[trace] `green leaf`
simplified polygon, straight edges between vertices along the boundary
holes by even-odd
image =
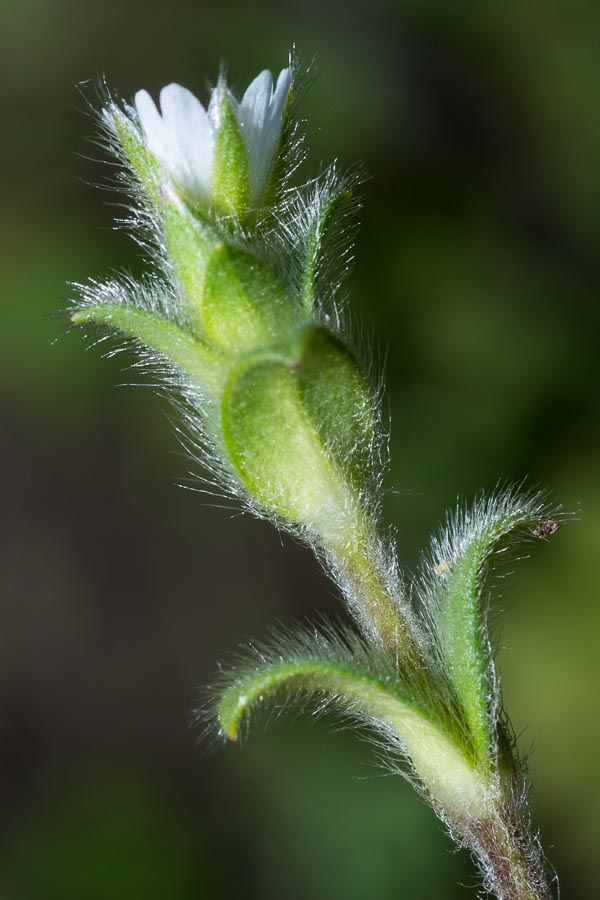
[[[376,439],[376,401],[364,375],[355,358],[341,340],[322,327],[312,326],[303,331],[300,354],[301,366],[297,371],[299,390],[302,401],[323,442],[337,465],[344,470],[346,477],[357,491],[363,489],[370,479],[372,470],[372,456]]]
[[[286,639],[270,647],[260,647],[226,676],[226,683],[217,699],[216,712],[221,733],[230,740],[237,741],[243,722],[254,712],[293,700],[312,705],[319,711],[331,706],[346,716],[374,730],[393,755],[401,751],[409,760],[424,788],[444,811],[455,816],[479,818],[492,808],[493,800],[486,780],[469,762],[452,734],[428,712],[427,708],[407,691],[392,670],[378,672],[376,661],[370,667],[368,655],[359,649],[355,660],[351,648],[342,649],[340,642],[329,644],[323,635],[303,635],[300,645],[303,656]]]
[[[214,392],[222,382],[221,364],[217,357],[201,342],[174,324],[149,311],[118,304],[99,304],[82,307],[70,315],[73,323],[79,325],[90,324],[104,326],[136,339],[165,356],[184,371],[199,385]]]
[[[441,535],[433,541],[425,566],[425,583],[428,603],[434,620],[439,651],[456,694],[470,734],[477,758],[484,764],[491,763],[494,746],[495,681],[487,618],[487,603],[484,597],[486,578],[493,558],[505,553],[516,540],[533,539],[542,522],[551,521],[548,505],[539,494],[525,494],[516,489],[511,489],[496,497],[480,498],[471,509],[460,510],[451,518]]]
[[[286,293],[270,268],[266,263],[244,250],[230,246],[222,241],[214,244],[206,269],[201,306],[202,317],[207,338],[227,354],[237,355],[268,345],[281,342],[287,335],[301,324],[303,316],[296,300]]]
[[[418,638],[412,625],[412,615],[393,569],[387,561],[366,489],[371,474],[374,438],[374,403],[358,365],[342,343],[321,326],[310,326],[299,331],[287,344],[246,356],[231,372],[222,398],[223,442],[232,464],[254,505],[317,545],[338,580],[363,634],[377,645],[385,645],[393,657],[410,655],[419,666]]]
[[[253,498],[266,511],[318,533],[327,532],[346,505],[346,493],[341,479],[302,403],[298,388],[298,377],[294,359],[274,352],[264,352],[244,360],[232,371],[223,398],[223,431],[227,450],[241,478]]]
[[[302,323],[304,314],[296,298],[285,291],[268,263],[247,251],[228,244],[208,222],[200,210],[192,212],[176,194],[169,192],[164,195],[162,206],[164,235],[176,278],[193,328],[197,336],[203,336],[227,354],[238,355],[268,344],[279,342]]]
[[[333,218],[341,207],[352,199],[352,194],[351,190],[344,190],[331,198],[320,211],[308,236],[304,266],[303,271],[301,291],[303,303],[307,312],[312,311],[314,301],[318,267],[323,241]]]
[[[348,351],[325,330],[315,326],[302,330],[287,346],[251,355],[242,360],[230,375],[223,398],[223,430],[226,446],[234,464],[251,494],[265,510],[309,530],[330,546],[346,542],[350,533],[355,533],[361,515],[359,497],[354,485],[356,468],[354,455],[361,436],[359,430],[367,402],[360,374]]]

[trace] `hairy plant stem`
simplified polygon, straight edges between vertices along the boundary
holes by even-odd
[[[386,570],[385,563],[373,541],[359,537],[351,543],[340,548],[332,554],[333,567],[342,582],[351,609],[361,630],[368,641],[373,642],[383,648],[405,668],[419,669],[424,668],[425,662],[417,628],[412,611],[400,594],[400,586],[395,578]]]
[[[482,871],[486,874],[487,885],[500,900],[553,900],[540,856],[539,848],[532,844],[530,839],[523,835],[509,813],[502,813],[492,819],[471,823],[468,828],[468,840],[479,860]]]
[[[398,586],[369,541],[358,540],[337,553],[336,565],[343,573],[347,595],[353,599],[352,609],[362,631],[368,640],[374,640],[397,661],[397,667],[412,672],[411,680],[414,686],[420,685],[435,709],[439,699],[422,643],[410,609],[401,597]],[[510,799],[500,804],[492,815],[469,821],[450,823],[464,838],[478,859],[488,887],[500,900],[553,900],[545,873],[540,849],[520,829],[517,815],[510,813],[513,806]],[[513,773],[511,753],[506,745],[499,763],[504,773],[503,782],[510,798]],[[491,770],[487,777],[494,778]]]

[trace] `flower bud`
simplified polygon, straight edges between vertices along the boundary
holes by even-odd
[[[118,140],[131,166],[154,203],[158,202],[162,188],[173,186],[184,202],[201,215],[227,216],[242,221],[263,202],[272,179],[283,130],[292,80],[292,70],[286,67],[280,74],[274,87],[271,72],[264,71],[250,84],[241,101],[237,100],[222,77],[214,88],[207,109],[188,89],[174,83],[162,88],[158,107],[146,90],[137,91],[134,108],[123,111],[113,104],[103,111],[103,118]]]

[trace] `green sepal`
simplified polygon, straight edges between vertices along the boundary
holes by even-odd
[[[464,819],[485,817],[493,808],[493,797],[486,778],[472,766],[454,736],[405,691],[399,681],[389,677],[383,678],[345,658],[338,660],[331,656],[324,658],[323,654],[286,659],[283,644],[280,661],[259,662],[252,660],[227,676],[228,683],[218,699],[216,709],[219,725],[223,736],[233,741],[238,739],[242,723],[250,714],[277,702],[298,699],[303,701],[314,700],[319,710],[329,704],[346,716],[372,728],[381,735],[392,753],[403,752],[409,759],[425,789],[444,812]]]
[[[137,340],[160,353],[185,372],[202,388],[216,394],[222,384],[223,376],[222,364],[217,356],[203,343],[174,324],[153,313],[133,307],[117,304],[83,306],[71,315],[72,323],[79,325],[90,324],[107,327]]]
[[[230,102],[228,91],[224,83],[219,83],[215,89],[216,95],[216,110],[217,126],[215,138],[214,159],[211,192],[215,208],[220,214],[242,218],[249,207],[251,192],[248,156],[243,136]]]
[[[148,149],[145,141],[139,130],[125,113],[113,104],[110,108],[110,114],[114,131],[120,143],[130,167],[133,172],[137,177],[143,189],[155,206],[159,206],[161,198],[161,182],[159,165],[155,157]]]
[[[352,529],[355,535],[361,516],[361,506],[357,485],[360,467],[367,451],[360,442],[369,436],[359,431],[358,424],[368,407],[368,398],[358,367],[346,349],[333,335],[319,326],[310,326],[299,331],[292,340],[279,348],[250,355],[241,361],[231,373],[223,396],[222,417],[225,444],[234,465],[250,494],[265,510],[300,526],[325,539],[327,545],[337,547],[346,542]]]

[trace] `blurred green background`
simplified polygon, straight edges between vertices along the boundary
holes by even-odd
[[[173,485],[188,473],[161,400],[149,392],[113,386],[133,379],[123,356],[107,361],[72,333],[50,315],[66,303],[65,281],[142,265],[133,242],[112,227],[114,197],[89,186],[107,175],[99,150],[86,140],[95,129],[75,84],[102,74],[125,96],[177,80],[202,95],[223,58],[241,88],[263,67],[282,68],[292,41],[307,55],[320,54],[319,76],[309,97],[312,172],[320,159],[363,160],[370,173],[355,268],[348,283],[354,309],[381,350],[392,419],[392,461],[385,515],[397,525],[400,559],[409,567],[448,506],[505,476],[546,485],[568,506],[580,505],[579,520],[542,545],[503,588],[500,661],[506,697],[524,753],[533,746],[534,813],[567,898],[598,897],[597,845],[600,834],[598,751],[600,472],[598,465],[597,345],[600,269],[600,7],[596,2],[492,3],[441,2],[245,2],[1,0],[0,398],[2,606],[0,616],[0,897],[4,900],[194,900],[205,898],[376,900],[473,897],[473,871],[465,853],[456,854],[434,818],[400,778],[381,777],[368,747],[320,722],[308,730],[304,717],[255,732],[248,743],[205,754],[189,722],[197,687],[207,682],[221,657],[247,635],[263,635],[270,622],[338,611],[335,595],[308,553],[262,524],[215,507]]]

